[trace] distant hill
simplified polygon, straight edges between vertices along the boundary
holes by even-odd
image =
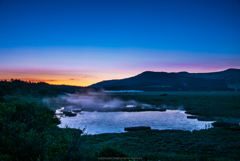
[[[117,80],[110,80],[104,81],[94,84],[88,87],[103,88],[109,90],[132,90],[155,91],[210,91],[233,90],[237,89],[236,87],[240,82],[240,69],[229,69],[227,70],[218,72],[206,73],[193,73],[183,72],[175,73],[157,72],[147,71],[135,76],[129,78]],[[231,85],[235,87],[235,89],[231,89]]]
[[[226,81],[229,84],[236,84],[240,83],[240,69],[229,69],[222,71],[218,72],[204,73],[195,73],[181,72],[177,73],[178,75],[190,77],[202,78],[209,79],[218,79]]]
[[[192,77],[196,78],[213,79],[217,79],[222,80],[226,82],[229,88],[231,88],[235,90],[240,90],[240,69],[229,69],[222,71],[218,72],[204,73],[192,73],[184,72],[176,73],[182,76]]]

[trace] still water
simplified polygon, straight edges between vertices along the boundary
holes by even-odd
[[[204,129],[212,127],[210,121],[199,121],[196,119],[187,119],[188,114],[185,114],[184,111],[176,110],[168,110],[164,112],[153,111],[139,112],[89,112],[83,111],[80,113],[78,113],[76,117],[61,117],[61,123],[58,127],[64,128],[67,126],[71,128],[79,128],[81,129],[86,128],[85,133],[89,134],[112,133],[117,133],[124,132],[124,127],[143,126],[149,126],[153,129],[158,129],[162,130],[165,129],[184,130],[188,130],[190,131]]]

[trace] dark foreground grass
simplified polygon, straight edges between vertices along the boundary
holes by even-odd
[[[106,145],[118,148],[128,155],[130,157],[140,157],[145,160],[212,160],[240,160],[240,135],[239,131],[224,129],[226,128],[214,128],[214,129],[195,131],[191,132],[187,131],[175,130],[145,130],[136,132],[118,133],[94,135],[89,135],[83,136],[84,139],[89,146],[92,146],[92,151],[96,150],[101,147]]]

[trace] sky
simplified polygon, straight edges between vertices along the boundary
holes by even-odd
[[[145,71],[157,71],[174,72],[187,71],[192,73],[221,71],[230,68],[240,68],[240,0],[87,0],[0,0],[0,80],[20,79],[27,81],[44,81],[51,84],[62,84],[86,86],[105,80],[127,78],[141,73]]]

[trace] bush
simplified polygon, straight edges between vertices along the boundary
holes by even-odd
[[[106,145],[105,146],[98,148],[100,149],[96,151],[95,154],[97,157],[127,157],[127,154],[124,153],[118,149],[117,148]]]
[[[0,89],[2,89],[5,93],[6,94],[11,94],[12,93],[12,89],[11,86],[9,86],[6,82],[0,81]]]
[[[53,92],[45,88],[43,88],[39,90],[38,93],[42,96],[52,96],[56,97],[57,95],[57,93],[55,92]]]
[[[0,160],[5,160],[62,160],[66,157],[69,152],[68,141],[68,135],[59,131],[56,125],[61,122],[54,116],[54,112],[46,107],[39,105],[35,103],[23,102],[15,102],[7,104],[0,103]]]
[[[230,106],[231,109],[240,109],[240,106]]]
[[[43,88],[44,89],[41,89],[37,92],[41,95],[49,95],[47,94],[51,92],[47,89]]]
[[[4,90],[0,88],[0,97],[3,96],[5,96],[5,94]]]
[[[22,123],[27,123],[30,129],[31,128],[43,128],[55,126],[55,124],[60,124],[60,120],[56,117],[55,116],[55,112],[48,108],[48,107],[31,102],[18,101],[17,103],[15,100],[15,102],[8,104],[8,108],[15,109],[15,112],[12,113],[11,118],[8,118],[12,121],[18,121]]]
[[[0,96],[0,102],[5,102],[6,101],[4,97]]]

